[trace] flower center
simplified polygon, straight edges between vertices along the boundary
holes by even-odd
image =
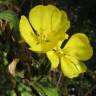
[[[40,33],[39,34],[37,34],[38,43],[44,44],[45,43],[50,41],[47,39],[48,36],[47,36],[47,34],[44,34],[45,32],[44,32],[45,30],[44,29],[40,29]],[[46,33],[47,33],[47,32]]]
[[[63,55],[64,53],[61,48],[57,48],[59,49],[57,50],[59,54],[59,55]]]

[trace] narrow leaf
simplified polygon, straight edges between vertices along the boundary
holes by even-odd
[[[37,92],[40,96],[59,96],[58,88],[54,87],[51,83],[47,82],[38,83],[36,82],[32,84],[32,86]]]
[[[10,10],[4,10],[6,11],[1,11],[0,14],[0,18],[1,20],[5,20],[9,22],[10,26],[10,29],[13,30],[14,34],[18,39],[19,37],[19,20],[15,12],[14,12]]]
[[[0,0],[0,4],[8,4],[12,2],[13,1],[15,0]]]

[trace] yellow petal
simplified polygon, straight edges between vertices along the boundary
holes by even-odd
[[[67,34],[65,32],[67,32],[68,29],[70,28],[70,21],[68,20],[66,12],[63,11],[60,11],[61,12],[61,15],[59,20],[57,19],[58,16],[55,15],[55,16],[53,16],[52,20],[54,20],[52,21],[52,31],[51,32],[49,32],[48,36],[50,36],[48,37],[49,40],[53,40],[53,37],[55,37],[54,40],[64,40],[65,37],[66,37]],[[59,22],[57,23],[57,21]],[[55,24],[56,22],[57,24]],[[55,17],[56,16],[56,17]],[[68,37],[68,36],[67,37]]]
[[[68,19],[67,20],[67,16],[66,12],[62,11],[59,10],[59,9],[52,5],[46,5],[48,6],[41,5],[39,5],[31,9],[30,13],[29,14],[29,20],[33,27],[37,32],[37,33],[41,35],[42,34],[46,35],[44,36],[47,37],[49,40],[53,40],[54,35],[55,37],[54,39],[62,40],[63,39],[65,34],[63,33],[65,32],[69,29],[70,25],[70,23]]]
[[[91,58],[93,54],[93,50],[91,46],[87,36],[85,34],[81,33],[76,33],[78,34],[74,34],[69,40],[63,49],[64,53],[68,55],[74,56],[79,60],[83,60],[83,61],[87,60]]]
[[[52,30],[50,32],[48,32],[48,35],[49,37],[48,38],[49,40],[53,40],[53,37],[55,37],[54,40],[64,40],[65,36],[66,36],[66,33],[65,32],[67,32],[67,30],[70,28],[70,21],[68,20],[66,12],[63,11],[60,11],[61,12],[61,15],[59,20],[57,18],[59,18],[59,17],[55,15],[55,16],[53,16],[53,18],[52,18],[53,21],[52,22],[51,26],[52,26]],[[57,21],[59,21],[57,22]],[[57,23],[57,24],[56,24]]]
[[[65,38],[64,36],[63,40],[59,41],[55,47],[54,49],[58,51],[60,49],[61,51],[61,46],[64,41],[64,40],[68,39],[69,35],[65,33]]]
[[[78,61],[75,57],[67,56],[61,56],[60,61],[61,59],[61,67],[63,74],[69,78],[73,78],[76,77],[81,73],[82,73],[86,72],[87,68],[86,65]]]
[[[29,14],[29,18],[30,22],[36,31],[40,32],[41,30],[45,30],[45,32],[49,32],[53,30],[51,30],[52,24],[52,20],[54,14],[55,23],[54,21],[54,26],[56,26],[57,25],[59,21],[57,20],[60,18],[61,14],[59,10],[57,10],[59,9],[52,5],[43,6],[45,5],[37,5],[39,6],[34,6],[36,7],[32,8]]]
[[[20,22],[19,25],[20,33],[25,42],[30,46],[32,46],[37,43],[35,34],[34,33],[26,17],[25,16],[21,16]]]
[[[43,21],[44,13],[44,6],[43,5],[40,5],[36,6],[30,10],[29,15],[29,20],[34,29],[39,33],[42,28]]]
[[[58,54],[54,51],[49,51],[45,54],[47,54],[47,56],[51,63],[51,69],[53,70],[57,68],[59,64],[59,58]]]
[[[58,24],[60,23],[61,15],[62,15],[59,9],[52,5],[49,5],[45,6],[44,18],[43,23],[43,29],[45,29],[45,32],[51,32],[55,30],[57,29],[55,28],[59,27]]]
[[[54,34],[58,34],[56,36],[61,38],[61,41],[63,37],[64,39],[65,34],[63,33],[67,32],[67,31],[70,27],[70,22],[67,17],[67,15],[65,11],[61,11],[62,17],[61,16],[61,21],[59,25],[60,26],[56,28],[56,33]]]
[[[54,41],[52,42],[40,42],[38,43],[34,46],[30,46],[30,48],[29,49],[33,51],[41,53],[45,53],[45,52],[49,51],[54,48],[54,47],[57,43]]]
[[[19,26],[20,32],[21,35],[24,40],[30,47],[29,49],[36,52],[40,52],[44,51],[45,53],[46,49],[47,51],[49,47],[44,48],[44,46],[41,42],[40,44],[40,41],[38,41],[37,37],[33,31],[30,25],[30,24],[25,16],[21,16],[20,22]]]
[[[47,42],[40,42],[38,39],[38,38],[34,33],[30,25],[30,24],[25,16],[22,16],[20,20],[19,29],[20,29],[20,33],[25,42],[31,47],[29,49],[36,52],[45,52],[51,50],[55,45],[57,41]]]

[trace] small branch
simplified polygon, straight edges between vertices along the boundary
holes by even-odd
[[[22,9],[22,7],[24,4],[26,0],[23,0],[20,6]]]
[[[59,85],[62,78],[62,73],[60,71],[60,75],[59,78],[57,82],[57,86],[56,84],[57,88],[58,86]]]

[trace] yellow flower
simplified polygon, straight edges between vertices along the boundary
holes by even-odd
[[[61,40],[63,40],[67,38],[68,37],[66,33],[65,32],[69,29],[70,25],[70,23],[67,17],[67,15],[65,11],[61,10],[60,10],[54,6],[53,5],[49,5],[45,6],[43,5],[39,5],[31,9],[31,11],[29,13],[29,21],[25,16],[21,16],[20,22],[19,26],[21,35],[24,40],[30,47],[29,49],[36,52],[46,52],[54,48],[55,45]]]
[[[72,78],[77,77],[80,73],[84,73],[87,69],[86,65],[82,62],[80,61],[85,61],[89,59],[90,59],[93,54],[93,50],[88,39],[86,35],[82,33],[77,33],[73,35],[69,40],[65,46],[61,49],[60,47],[62,43],[62,42],[63,41],[59,42],[59,46],[56,47],[58,48],[53,49],[55,50],[49,51],[47,52],[47,56],[51,63],[51,69],[53,70],[57,68],[60,62],[61,69],[64,75],[70,78]]]

